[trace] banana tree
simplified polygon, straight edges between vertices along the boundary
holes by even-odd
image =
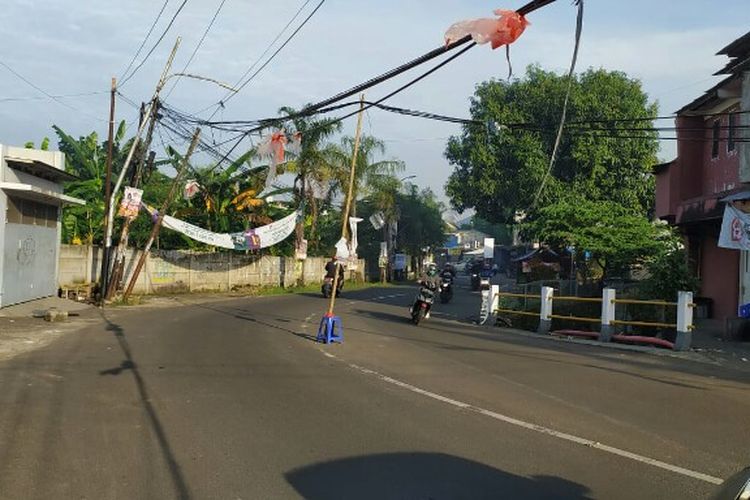
[[[103,223],[105,211],[104,188],[106,173],[106,165],[108,141],[99,142],[98,134],[93,132],[87,136],[74,139],[56,125],[53,127],[59,139],[58,148],[66,157],[66,171],[76,176],[77,180],[66,183],[63,190],[66,194],[85,200],[86,206],[67,206],[63,209],[62,222],[62,238],[65,243],[82,242],[90,244],[103,238]],[[113,177],[119,172],[124,162],[125,155],[130,146],[132,139],[124,145],[121,144],[126,132],[125,122],[121,121],[117,129],[113,144]]]

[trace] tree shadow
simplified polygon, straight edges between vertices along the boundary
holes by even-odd
[[[161,421],[152,403],[144,380],[136,363],[133,358],[131,349],[122,327],[100,313],[107,325],[106,330],[113,333],[126,359],[119,366],[100,371],[99,376],[118,376],[127,370],[132,374],[142,405],[152,429],[157,439],[160,449],[168,468],[175,492],[175,496],[180,499],[186,500],[191,498],[190,492],[180,466],[176,459]]]
[[[295,469],[284,474],[299,495],[309,500],[354,499],[362,500],[407,499],[497,499],[501,498],[518,499],[588,499],[589,488],[554,476],[541,476],[525,477],[506,472],[468,459],[441,453],[406,452],[360,456],[319,463]]]

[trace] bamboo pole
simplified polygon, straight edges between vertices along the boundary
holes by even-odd
[[[176,193],[181,180],[186,169],[189,163],[189,159],[197,146],[200,135],[200,129],[197,127],[188,150],[182,161],[181,165],[173,181],[168,194],[158,213],[158,217],[154,224],[148,240],[134,270],[129,283],[123,295],[123,300],[127,300],[132,292],[138,277],[149,254],[152,245],[160,229],[164,216]]]
[[[352,197],[355,175],[356,163],[359,149],[361,132],[362,120],[364,108],[364,94],[360,95],[360,107],[358,115],[352,159],[350,170],[349,184],[342,224],[341,239],[346,237],[350,209],[352,204]],[[332,292],[330,297],[328,310],[326,316],[332,316],[334,310],[336,294],[339,278],[339,272],[340,266],[337,264],[335,268]]]

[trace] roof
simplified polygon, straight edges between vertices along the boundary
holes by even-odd
[[[676,160],[677,159],[674,159],[667,162],[665,162],[652,166],[652,173],[655,174],[659,174],[668,169]]]
[[[28,184],[8,182],[0,182],[0,189],[11,192],[21,197],[54,204],[58,204],[62,203],[66,204],[85,205],[86,203],[84,200],[53,191],[48,190]]]
[[[726,46],[719,51],[716,55],[726,55],[730,57],[737,57],[750,52],[750,32],[749,32],[736,39]]]
[[[692,111],[699,111],[700,108],[713,101],[720,100],[720,98],[718,94],[720,89],[730,83],[736,80],[739,81],[739,76],[733,74],[722,80],[691,102],[676,111],[676,114],[688,114]]]
[[[523,255],[512,260],[515,262],[521,262],[529,259],[539,254],[544,260],[544,257],[558,258],[559,254],[548,248],[536,248]]]
[[[26,158],[6,156],[5,159],[9,166],[26,172],[30,174],[56,182],[72,181],[79,178],[61,169],[57,168],[42,161]]]

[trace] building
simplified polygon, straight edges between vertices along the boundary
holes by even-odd
[[[750,198],[750,154],[747,128],[750,120],[750,32],[729,44],[716,54],[729,57],[730,62],[715,75],[726,75],[720,82],[700,96],[677,111],[677,159],[654,167],[656,179],[656,216],[679,228],[685,238],[691,264],[701,281],[700,297],[706,298],[712,304],[713,318],[722,319],[737,317],[738,305],[750,302],[750,259],[748,252],[719,248],[718,243],[725,203],[742,204]]]
[[[66,203],[85,204],[82,200],[64,195],[62,183],[76,178],[65,171],[64,153],[29,149],[0,145],[0,246],[0,307],[54,295],[57,291],[57,277],[60,240],[60,207]]]

